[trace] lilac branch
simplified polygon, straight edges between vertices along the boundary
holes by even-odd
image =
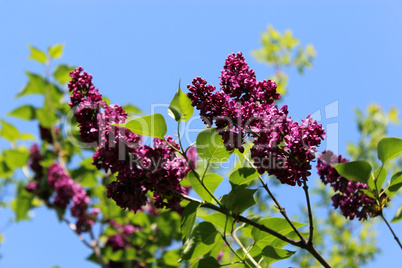
[[[303,181],[303,191],[304,189],[307,204],[309,221],[309,235],[308,244],[313,244],[313,234],[314,228],[313,221],[312,212],[309,195],[308,190],[308,186],[306,181]]]
[[[270,190],[267,184],[263,179],[261,175],[259,175],[259,179],[264,188],[274,202],[277,207],[282,215],[284,217],[291,227],[299,237],[302,240],[300,241],[305,241],[305,239],[299,231],[294,225],[293,223],[288,216],[284,207],[282,207],[273,194]],[[252,168],[256,169],[256,168],[249,158],[245,155],[244,156],[245,160],[250,164]]]
[[[402,245],[399,239],[394,232],[392,228],[386,219],[383,215],[381,211],[381,214],[380,215],[390,230],[394,238],[402,250]]]

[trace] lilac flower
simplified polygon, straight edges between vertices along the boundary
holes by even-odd
[[[116,235],[109,236],[107,241],[106,244],[108,246],[112,247],[114,252],[118,250],[123,249],[126,247],[126,243],[123,238],[120,234],[116,234]]]
[[[80,126],[80,133],[81,139],[85,142],[93,142],[97,141],[99,128],[97,116],[101,108],[106,108],[106,102],[102,101],[102,96],[94,86],[92,82],[92,76],[84,71],[81,66],[70,73],[72,80],[68,84],[69,91],[72,91],[71,100],[69,103],[70,107],[74,109],[74,113],[76,120]]]
[[[76,226],[79,233],[87,231],[93,224],[94,222],[88,214],[87,211],[90,204],[90,198],[88,197],[86,192],[79,183],[75,183],[71,177],[65,173],[64,169],[58,163],[54,163],[47,169],[48,175],[48,183],[51,188],[55,190],[56,195],[53,202],[54,206],[64,209],[72,202],[70,210],[73,217],[77,218]]]
[[[192,105],[198,109],[205,124],[209,127],[215,124],[219,133],[222,137],[225,146],[229,151],[237,148],[240,152],[244,152],[243,144],[246,137],[254,138],[254,145],[250,152],[255,165],[260,173],[268,172],[268,174],[273,175],[283,183],[300,186],[310,174],[311,163],[315,158],[316,148],[324,137],[325,133],[323,128],[309,116],[300,124],[290,119],[286,104],[280,109],[273,103],[280,98],[280,94],[276,91],[276,84],[272,81],[257,81],[254,71],[248,67],[242,53],[228,55],[220,79],[221,90],[217,92],[215,87],[207,84],[206,80],[199,78],[194,79],[192,85],[187,86],[190,92],[187,94],[192,101]]]
[[[39,185],[38,182],[34,181],[30,181],[26,187],[26,190],[29,192],[34,193],[39,189]]]
[[[173,192],[186,193],[185,189],[180,186],[180,182],[188,173],[189,167],[184,157],[178,155],[164,140],[154,139],[153,147],[141,144],[141,137],[124,128],[112,126],[115,124],[125,123],[129,116],[120,105],[108,106],[102,100],[102,96],[95,88],[92,82],[92,76],[88,74],[80,67],[71,73],[72,80],[69,84],[70,91],[72,91],[70,107],[75,109],[76,120],[80,125],[80,135],[82,140],[88,142],[98,141],[96,151],[93,156],[93,163],[99,170],[103,169],[106,172],[117,173],[116,180],[107,185],[107,197],[114,199],[117,205],[123,208],[138,211],[148,203],[146,194],[153,191],[154,205],[158,208],[165,207],[180,211],[180,198],[174,197]],[[179,146],[170,136],[165,139],[179,150]]]
[[[188,149],[186,155],[190,162],[190,163],[195,170],[197,167],[197,162],[198,156],[197,152],[196,147],[192,147]]]
[[[30,149],[28,166],[37,174],[38,173],[43,174],[43,169],[40,163],[40,162],[42,159],[41,153],[37,144],[33,144]]]
[[[344,163],[349,161],[340,155],[338,156],[334,155],[332,151],[323,151],[322,155],[318,155],[317,169],[321,179],[324,184],[330,184],[336,193],[332,198],[333,206],[340,209],[345,218],[352,220],[356,217],[360,220],[367,220],[368,217],[376,217],[375,205],[375,201],[360,191],[363,189],[369,189],[366,184],[348,180],[344,177],[340,176],[332,164],[337,163]]]
[[[112,227],[118,231],[118,233],[114,235],[108,237],[108,239],[106,243],[106,245],[112,247],[114,251],[131,247],[130,238],[130,236],[139,230],[143,228],[141,226],[128,224],[122,225],[112,219],[110,222],[111,227]]]
[[[40,162],[42,161],[42,156],[39,148],[37,144],[33,144],[30,149],[28,165],[34,173],[34,177],[33,178],[28,184],[25,188],[28,192],[33,193],[38,193],[40,187],[40,183],[42,179],[43,175],[43,168]]]

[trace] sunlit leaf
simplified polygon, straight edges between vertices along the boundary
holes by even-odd
[[[26,149],[20,148],[20,149],[3,150],[4,158],[4,160],[6,163],[9,168],[14,169],[20,168],[26,165],[28,161],[29,157],[29,153]]]
[[[17,140],[19,136],[19,132],[17,128],[9,123],[3,120],[0,120],[1,123],[0,136],[5,139],[9,141],[13,141]]]
[[[212,202],[212,197],[209,195],[207,191],[198,180],[196,176],[193,171],[190,171],[188,175],[189,180],[193,190],[204,200],[208,202]],[[203,184],[213,193],[219,185],[223,180],[223,177],[217,174],[211,173],[207,173],[203,179]]]
[[[377,147],[378,152],[378,156],[379,160],[381,160],[383,164],[389,160],[394,158],[398,156],[402,151],[402,139],[390,137],[388,138],[382,138],[378,144],[378,149]]]
[[[351,161],[353,162],[340,163],[335,165],[335,168],[339,174],[349,180],[360,182],[367,184],[370,178],[371,174],[372,168],[369,162],[365,161]]]
[[[26,192],[25,186],[23,183],[19,183],[17,189],[17,195],[15,200],[13,200],[12,206],[15,213],[16,219],[16,221],[27,220],[29,219],[28,213],[29,211],[32,207],[32,200],[34,199],[35,195],[32,194],[27,191]]]
[[[57,44],[55,45],[50,47],[48,51],[50,56],[55,59],[60,58],[62,56],[64,48],[64,44]]]
[[[129,116],[143,114],[144,112],[136,106],[131,104],[125,104],[127,105],[123,105],[122,107]]]
[[[9,116],[13,116],[21,119],[28,120],[32,120],[36,118],[36,112],[35,107],[34,107],[30,105],[24,105],[22,106],[21,106],[8,113]]]
[[[30,45],[28,45],[31,54],[29,55],[28,59],[30,59],[42,64],[46,63],[47,58],[46,54],[42,51]]]
[[[402,171],[400,171],[393,175],[390,182],[390,186],[388,187],[387,192],[388,197],[390,197],[396,193],[402,186]]]
[[[216,130],[216,128],[209,128],[204,130],[199,133],[196,139],[196,147],[198,155],[202,158],[208,161],[213,162],[223,162],[227,161],[233,151],[228,151],[225,147],[221,136]]]
[[[386,179],[387,175],[387,171],[385,167],[380,167],[374,172],[374,176],[376,179],[375,184],[378,191],[380,191]]]
[[[42,76],[33,73],[27,72],[26,73],[27,77],[28,75],[29,80],[28,82],[17,95],[17,97],[20,97],[25,95],[34,94],[45,94],[46,91],[46,87],[47,83]]]
[[[57,65],[53,73],[54,78],[57,80],[59,84],[63,85],[70,81],[71,80],[70,73],[71,72],[76,68],[74,67],[69,65],[65,65],[61,64],[63,65]]]
[[[232,225],[233,221],[233,218],[221,213],[215,212],[217,213],[209,214],[203,214],[199,215],[199,217],[211,223],[215,226],[223,230],[225,229],[225,225],[226,223],[226,228],[228,228]]]
[[[402,221],[402,204],[398,209],[395,216],[394,217],[391,221],[392,223],[399,222],[401,219]]]
[[[229,177],[229,181],[234,184],[239,185],[244,184],[249,185],[253,179],[257,178],[260,174],[257,172],[255,168],[247,167],[242,167],[232,172]]]
[[[162,114],[157,113],[150,115],[136,118],[132,119],[126,123],[122,124],[116,124],[115,126],[125,127],[131,131],[136,134],[141,135],[159,138],[159,139],[163,139],[167,132],[167,128],[165,120]]]
[[[177,121],[186,121],[190,119],[193,113],[194,109],[195,108],[191,105],[192,103],[188,96],[182,92],[180,87],[180,83],[177,91],[169,106],[168,110],[168,114],[174,119]]]

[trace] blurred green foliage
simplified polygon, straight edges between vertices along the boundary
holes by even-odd
[[[274,67],[274,75],[270,76],[269,78],[277,83],[277,90],[282,96],[287,93],[288,75],[282,70],[288,67],[296,67],[300,74],[304,73],[305,68],[311,68],[313,61],[317,54],[313,45],[309,44],[304,47],[300,44],[300,40],[294,37],[291,30],[288,29],[281,33],[269,25],[266,32],[263,32],[261,39],[262,48],[252,51],[253,54],[257,61],[265,63],[266,65]]]

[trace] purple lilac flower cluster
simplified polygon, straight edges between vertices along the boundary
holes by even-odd
[[[139,226],[135,226],[130,224],[122,225],[113,220],[110,220],[110,226],[119,232],[117,234],[109,236],[107,240],[106,245],[112,247],[114,251],[131,247],[131,242],[130,244],[131,239],[129,237],[136,232],[142,228]]]
[[[40,162],[42,159],[41,153],[37,144],[33,144],[30,149],[28,166],[29,166],[34,173],[35,174],[33,178],[28,184],[26,187],[27,192],[35,193],[38,191],[40,182],[43,175],[43,168]]]
[[[70,105],[75,111],[76,120],[80,125],[80,135],[82,140],[88,142],[98,141],[97,151],[93,155],[93,163],[99,170],[103,169],[107,172],[117,173],[116,180],[107,185],[107,196],[115,200],[120,207],[138,211],[148,203],[146,192],[153,192],[154,203],[156,207],[161,208],[165,207],[181,211],[180,199],[173,196],[172,192],[186,193],[185,189],[180,186],[180,182],[188,173],[189,167],[186,161],[182,156],[178,156],[172,146],[180,149],[178,145],[170,136],[165,139],[169,142],[155,138],[153,142],[153,147],[141,144],[141,137],[122,127],[116,127],[111,124],[126,123],[128,115],[120,105],[107,106],[98,92],[93,85],[91,76],[80,67],[71,72],[72,79],[68,86],[72,92]]]
[[[191,84],[187,86],[190,92],[187,94],[193,104],[200,112],[201,118],[209,128],[215,123],[217,130],[222,136],[225,146],[229,151],[237,148],[240,152],[244,151],[243,144],[246,136],[254,139],[254,145],[251,150],[251,156],[260,174],[267,172],[271,175],[275,175],[282,183],[300,186],[310,174],[311,162],[315,157],[316,148],[324,137],[325,133],[324,129],[309,116],[300,125],[292,120],[288,114],[288,109],[286,105],[279,109],[275,104],[275,100],[280,99],[280,95],[276,90],[276,83],[270,80],[257,81],[254,70],[248,68],[242,53],[228,55],[220,79],[221,88],[218,92],[215,87],[207,84],[205,80],[199,77],[195,78]]]
[[[83,142],[93,142],[97,141],[99,136],[98,115],[100,109],[107,106],[105,102],[102,99],[102,95],[98,93],[98,89],[96,89],[92,83],[92,76],[83,71],[81,66],[70,73],[72,80],[68,84],[69,91],[72,92],[70,106],[73,109],[76,120],[79,124],[80,128],[80,136]]]
[[[90,203],[90,198],[88,197],[86,192],[79,183],[75,183],[71,177],[67,174],[59,163],[54,163],[49,167],[47,171],[48,175],[48,185],[55,191],[56,195],[53,204],[54,206],[65,210],[72,200],[72,204],[70,210],[73,217],[77,218],[76,226],[79,233],[87,231],[94,223],[93,219],[87,213],[88,208]]]
[[[360,220],[368,220],[366,218],[375,216],[375,201],[360,191],[363,189],[369,189],[366,184],[348,180],[340,175],[331,164],[348,162],[349,160],[344,158],[340,155],[338,156],[334,155],[332,151],[324,151],[318,158],[317,169],[321,179],[324,184],[328,184],[335,190],[335,194],[332,198],[333,206],[340,209],[345,218],[352,220],[356,217]]]
[[[53,139],[52,135],[51,130],[50,128],[46,128],[40,125],[39,124],[40,136],[42,141],[45,141],[51,144],[53,143]],[[54,127],[54,132],[56,135],[57,136],[59,135],[60,131],[57,127]]]

